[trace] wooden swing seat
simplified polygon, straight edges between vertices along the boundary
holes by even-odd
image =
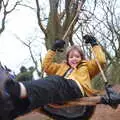
[[[63,119],[61,120],[78,120],[76,119],[81,120],[85,119],[84,120],[87,118],[88,119],[92,114],[97,103],[98,103],[99,97],[100,96],[95,96],[91,97],[85,97],[78,99],[77,99],[73,101],[68,102],[63,104],[50,104],[46,105],[36,111],[40,113],[41,113],[55,119],[59,120]]]

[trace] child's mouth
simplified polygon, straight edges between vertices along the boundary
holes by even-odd
[[[73,64],[77,64],[77,62],[75,61],[70,62]]]

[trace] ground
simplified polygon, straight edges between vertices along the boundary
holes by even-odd
[[[120,107],[119,105],[117,109],[114,109],[108,106],[102,105],[97,105],[96,109],[91,119],[92,120],[120,120]],[[39,113],[35,112],[28,114],[24,116],[18,118],[15,120],[53,120],[48,117]]]
[[[98,105],[97,105],[94,113],[91,119],[92,120],[120,120],[120,104],[116,109],[111,107],[107,105],[100,104]],[[37,112],[33,112],[31,113],[30,113],[24,116],[18,118],[15,120],[24,120],[28,119],[29,120],[53,120],[48,117],[44,115]],[[116,85],[115,87],[114,85],[114,88],[117,92],[120,91],[120,85]]]

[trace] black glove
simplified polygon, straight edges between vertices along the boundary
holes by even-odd
[[[56,40],[53,46],[52,47],[53,52],[54,51],[59,50],[57,51],[62,52],[63,47],[64,49],[65,41],[63,40]]]
[[[107,104],[111,106],[115,106],[119,104],[120,104],[120,94],[116,92],[113,90],[111,85],[108,85],[106,88],[106,95],[101,96],[101,103],[103,104]]]
[[[97,41],[95,37],[91,35],[87,35],[83,36],[83,38],[84,39],[86,44],[90,43],[92,47],[96,45],[97,45]]]

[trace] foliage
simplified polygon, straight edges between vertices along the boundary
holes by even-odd
[[[120,65],[119,61],[115,61],[115,62],[111,64],[107,70],[107,75],[108,81],[112,84],[120,84]]]
[[[107,69],[106,67],[106,70],[104,72],[105,75],[109,84],[113,85],[116,84],[120,84],[120,69],[119,65],[120,67],[119,59],[116,59],[116,60],[112,62],[112,65],[111,63]],[[94,78],[92,82],[93,87],[97,89],[103,89],[104,87],[104,81],[101,75],[100,74]]]
[[[102,77],[99,73],[99,75],[95,77],[92,81],[92,84],[93,88],[100,90],[104,89],[104,82]]]
[[[22,73],[27,72],[27,71],[26,67],[22,66],[20,69],[21,74]]]
[[[34,67],[31,67],[27,69],[25,66],[22,66],[20,69],[20,73],[16,76],[16,80],[19,81],[31,81],[33,78]]]

